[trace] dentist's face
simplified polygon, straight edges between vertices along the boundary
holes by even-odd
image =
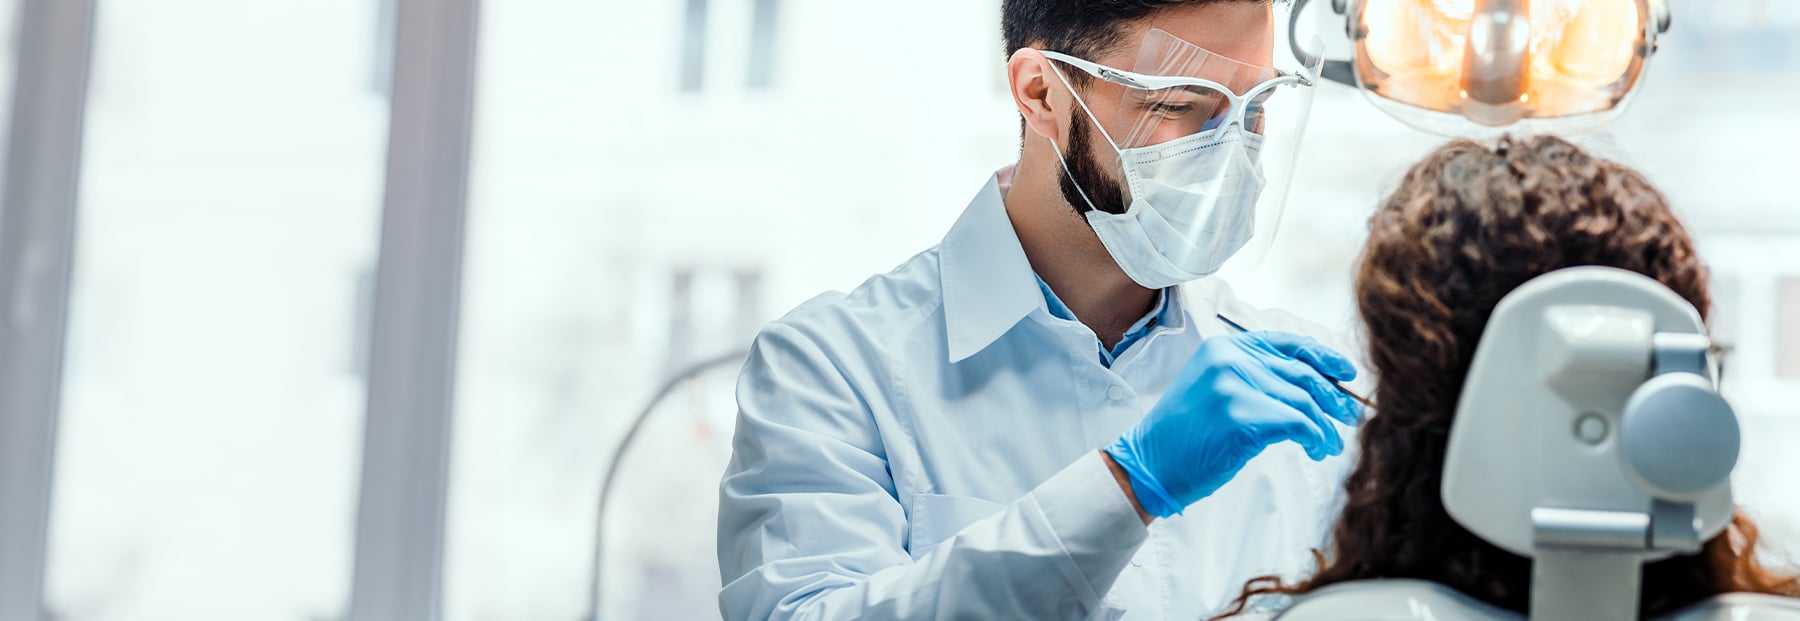
[[[1070,174],[1060,178],[1060,191],[1079,216],[1092,209],[1118,214],[1127,211],[1128,198],[1117,152],[1097,131],[1096,123],[1117,140],[1131,133],[1130,121],[1141,117],[1126,107],[1152,105],[1163,106],[1155,113],[1175,115],[1187,112],[1179,106],[1220,108],[1219,98],[1196,94],[1150,102],[1131,96],[1131,88],[1089,77],[1076,87],[1093,114],[1092,118],[1079,106],[1070,107],[1066,123],[1068,139],[1065,152]],[[1087,60],[1111,67],[1135,71],[1145,36],[1155,28],[1214,53],[1245,63],[1266,66],[1273,63],[1273,9],[1263,2],[1223,2],[1162,11],[1125,27],[1123,43],[1099,57]],[[1146,144],[1156,144],[1179,138],[1194,132],[1180,123],[1159,123],[1141,140]],[[1240,92],[1254,85],[1228,83],[1224,85]],[[1082,73],[1070,67],[1059,67],[1067,76]]]

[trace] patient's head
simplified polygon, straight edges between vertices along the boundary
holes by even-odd
[[[1593,265],[1626,269],[1654,278],[1687,300],[1704,316],[1708,310],[1707,275],[1690,237],[1659,192],[1634,170],[1592,156],[1561,139],[1543,137],[1527,140],[1505,139],[1492,148],[1463,140],[1446,145],[1413,167],[1373,217],[1355,288],[1377,382],[1375,412],[1360,429],[1360,459],[1346,483],[1346,507],[1333,533],[1334,549],[1310,582],[1288,587],[1271,578],[1251,582],[1245,594],[1300,593],[1338,582],[1378,578],[1415,578],[1440,582],[1482,600],[1521,612],[1529,605],[1530,561],[1484,542],[1454,522],[1443,507],[1439,491],[1445,449],[1459,394],[1490,314],[1504,296],[1531,279],[1562,268]],[[1647,615],[1675,609],[1727,590],[1796,594],[1796,582],[1766,572],[1754,560],[1755,529],[1742,517],[1698,554],[1656,562],[1645,568],[1642,612]]]

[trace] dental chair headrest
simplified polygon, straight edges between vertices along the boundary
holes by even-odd
[[[1713,388],[1708,339],[1700,316],[1689,303],[1656,281],[1633,272],[1603,267],[1576,267],[1534,279],[1505,297],[1492,314],[1467,376],[1447,446],[1441,495],[1449,515],[1476,535],[1501,548],[1529,557],[1546,547],[1581,546],[1586,537],[1649,561],[1694,550],[1728,526],[1733,510],[1729,476],[1738,455],[1740,432],[1735,414]]]
[[[1716,392],[1708,338],[1697,310],[1660,283],[1629,271],[1582,266],[1543,275],[1507,295],[1492,313],[1466,379],[1446,449],[1441,496],[1450,516],[1483,540],[1532,560],[1530,619],[1637,620],[1642,564],[1675,554],[1694,552],[1728,526],[1733,512],[1729,476],[1738,456],[1740,430],[1733,410]],[[1370,619],[1516,621],[1522,617],[1439,584],[1412,580],[1366,580],[1334,585],[1302,597],[1277,617],[1279,621]],[[1675,621],[1800,621],[1800,605],[1787,598],[1726,593],[1665,618]]]
[[[1450,516],[1477,536],[1510,552],[1533,558],[1532,611],[1533,618],[1636,619],[1642,563],[1694,551],[1727,527],[1733,515],[1730,475],[1739,454],[1740,430],[1733,410],[1715,390],[1708,338],[1700,315],[1689,303],[1656,281],[1628,271],[1599,267],[1565,269],[1534,279],[1505,297],[1491,316],[1468,373],[1446,449],[1441,495]]]

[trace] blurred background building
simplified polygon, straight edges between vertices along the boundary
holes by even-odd
[[[602,477],[628,427],[668,380],[745,347],[759,326],[825,289],[847,290],[936,243],[991,173],[1017,156],[1018,121],[1004,84],[998,0],[669,0],[646,2],[500,0],[481,6],[468,220],[443,566],[443,618],[462,621],[581,618],[588,613],[596,531],[606,538],[601,619],[679,619],[716,617],[712,538],[717,478],[729,453],[736,363],[709,367],[674,385],[627,453],[604,521],[595,516]],[[50,523],[46,603],[55,618],[71,621],[143,619],[325,620],[342,618],[350,598],[387,143],[390,107],[396,0],[100,0],[82,158],[76,255]],[[1792,0],[1674,0],[1675,25],[1632,112],[1597,145],[1649,174],[1678,204],[1714,271],[1715,329],[1731,346],[1725,388],[1747,419],[1746,452],[1738,493],[1775,542],[1800,553],[1800,496],[1792,493],[1800,428],[1800,3]],[[1266,259],[1228,271],[1241,297],[1354,330],[1349,278],[1368,212],[1405,167],[1441,142],[1398,125],[1344,87],[1321,88],[1280,237]]]

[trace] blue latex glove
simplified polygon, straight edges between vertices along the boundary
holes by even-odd
[[[1346,357],[1305,336],[1277,332],[1235,333],[1205,340],[1169,389],[1143,420],[1106,450],[1127,474],[1143,510],[1158,517],[1169,517],[1220,489],[1267,446],[1290,440],[1299,443],[1314,461],[1341,454],[1345,445],[1331,420],[1354,426],[1363,414],[1361,405],[1332,385],[1327,378],[1348,382],[1356,377],[1356,368]]]

